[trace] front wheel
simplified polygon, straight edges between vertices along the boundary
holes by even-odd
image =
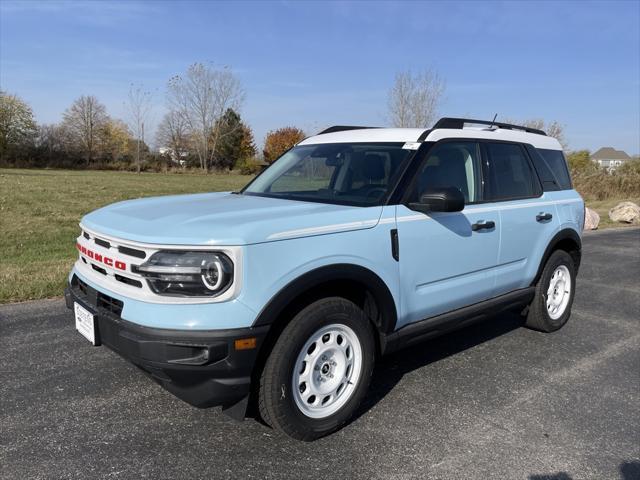
[[[375,350],[372,326],[363,311],[350,301],[339,297],[332,297],[316,301],[302,310],[282,332],[266,362],[261,378],[259,396],[259,407],[261,416],[266,423],[294,438],[307,441],[313,440],[337,430],[351,417],[366,393],[373,368]]]
[[[536,288],[536,292],[527,314],[526,325],[533,329],[548,332],[557,331],[568,321],[575,293],[575,266],[572,258],[565,250],[555,250],[549,258],[543,270]]]

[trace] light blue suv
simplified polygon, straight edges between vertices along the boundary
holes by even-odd
[[[524,312],[528,327],[547,332],[561,328],[569,318],[580,261],[584,203],[572,186],[560,144],[540,131],[508,124],[444,117],[430,130],[353,127],[332,127],[297,144],[239,192],[171,196],[125,201],[94,211],[83,218],[77,244],[79,256],[70,274],[66,293],[67,305],[74,310],[76,328],[95,345],[106,345],[150,374],[161,386],[198,408],[220,405],[233,416],[242,419],[252,405],[266,423],[297,439],[312,440],[341,428],[365,396],[376,358],[407,345],[465,326],[509,308]]]

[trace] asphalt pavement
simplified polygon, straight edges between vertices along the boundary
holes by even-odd
[[[582,479],[640,479],[640,228],[587,233],[572,317],[563,329],[550,335],[525,329],[519,316],[507,312],[489,321],[394,354],[378,363],[368,399],[356,418],[340,432],[310,444],[291,440],[252,419],[237,423],[216,409],[200,410],[180,401],[154,383],[150,378],[105,347],[92,347],[74,328],[72,316],[61,299],[0,306],[0,479],[68,479],[295,478],[334,479],[368,478],[577,480]]]

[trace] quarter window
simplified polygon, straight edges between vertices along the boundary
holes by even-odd
[[[418,170],[417,177],[409,201],[419,201],[420,196],[426,192],[436,190],[443,187],[457,187],[464,196],[466,204],[482,201],[482,190],[481,163],[478,144],[474,142],[446,142],[435,146]]]
[[[545,149],[538,149],[538,151],[545,161],[553,173],[560,189],[566,190],[572,188],[566,161],[562,151]]]
[[[489,178],[490,178],[489,195],[489,200],[503,200],[535,197],[541,194],[540,186],[522,147],[516,144],[500,143],[487,143]]]

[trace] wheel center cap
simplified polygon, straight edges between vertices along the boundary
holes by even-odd
[[[328,372],[329,374],[330,368],[329,364],[326,363],[322,365],[321,370],[322,374],[325,374],[325,376]]]

